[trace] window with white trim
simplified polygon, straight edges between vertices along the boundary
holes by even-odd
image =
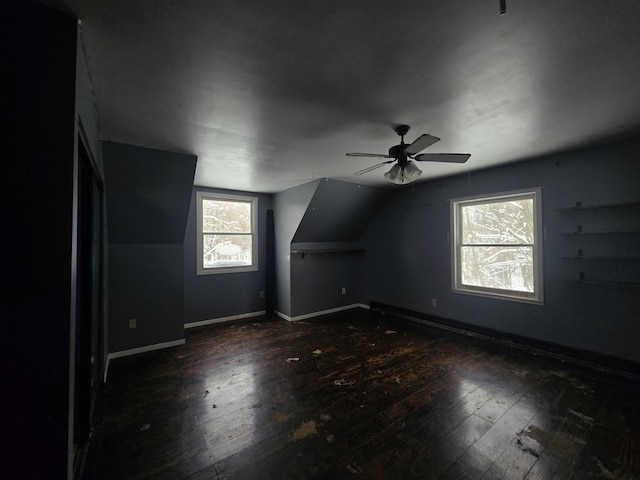
[[[197,204],[197,226],[198,230],[197,245],[198,262],[197,267],[197,274],[210,274],[252,271],[258,270],[257,241],[257,198],[215,193],[197,192],[196,196]]]
[[[453,240],[453,275],[452,288],[456,292],[543,304],[542,243],[542,222],[541,189],[537,189],[497,194],[488,196],[457,199],[451,201],[451,209]]]

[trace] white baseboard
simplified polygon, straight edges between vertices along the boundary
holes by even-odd
[[[104,375],[104,382],[106,383],[107,379],[108,369],[110,360],[114,359],[161,349],[168,348],[185,344],[185,339],[181,339],[179,340],[154,344],[127,350],[112,352],[107,355],[107,358]]]
[[[266,315],[266,311],[256,311],[258,312],[253,312],[235,315],[200,321],[187,323],[183,325],[185,329],[226,322],[234,320]]]
[[[278,311],[275,311],[275,314],[279,317],[284,319],[288,321],[291,321],[291,317],[290,317],[283,313]]]
[[[358,308],[362,308],[369,309],[369,305],[359,304],[351,304],[331,309],[315,312],[310,313],[292,317],[277,311],[276,314],[280,317],[288,321],[293,322],[306,319],[329,314],[351,309]]]

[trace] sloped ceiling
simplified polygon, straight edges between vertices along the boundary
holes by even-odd
[[[104,142],[103,151],[105,162],[105,172],[107,215],[109,243],[114,244],[182,244],[184,237],[191,196],[193,179],[197,160],[195,156],[155,150],[112,142]]]
[[[507,0],[507,14],[500,16],[498,0],[407,1],[370,0],[302,2],[298,0],[246,1],[76,0],[104,139],[197,155],[196,185],[262,192],[275,192],[322,177],[386,186],[383,168],[355,178],[352,173],[374,164],[377,160],[345,157],[346,151],[385,153],[398,139],[390,126],[401,122],[411,125],[408,142],[425,132],[443,139],[428,152],[466,152],[472,155],[468,165],[422,164],[422,180],[486,167],[637,133],[640,119],[640,1],[565,0],[561,1]]]
[[[358,240],[377,212],[389,190],[339,181],[324,180],[319,182],[318,186],[294,235],[292,243],[337,242],[354,242]]]

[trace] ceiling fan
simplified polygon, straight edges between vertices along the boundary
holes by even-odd
[[[386,158],[391,159],[364,169],[354,173],[354,175],[362,175],[389,163],[398,162],[383,176],[390,181],[397,184],[405,184],[413,182],[421,175],[422,171],[414,164],[412,160],[419,161],[423,161],[457,163],[464,163],[470,158],[470,154],[435,153],[433,154],[417,154],[421,151],[439,141],[440,138],[425,134],[418,137],[415,141],[410,144],[405,144],[404,137],[408,132],[410,128],[408,125],[398,125],[394,127],[395,132],[401,137],[401,143],[390,148],[387,154],[359,153],[347,153],[346,156],[363,157]]]

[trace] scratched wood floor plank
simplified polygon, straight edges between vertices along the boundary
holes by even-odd
[[[110,366],[109,383],[101,390],[83,480],[182,479],[231,479],[412,478],[471,479],[640,478],[640,385],[633,381],[609,376],[478,339],[466,337],[355,309],[302,322],[258,318],[185,330],[186,345],[114,360]]]

